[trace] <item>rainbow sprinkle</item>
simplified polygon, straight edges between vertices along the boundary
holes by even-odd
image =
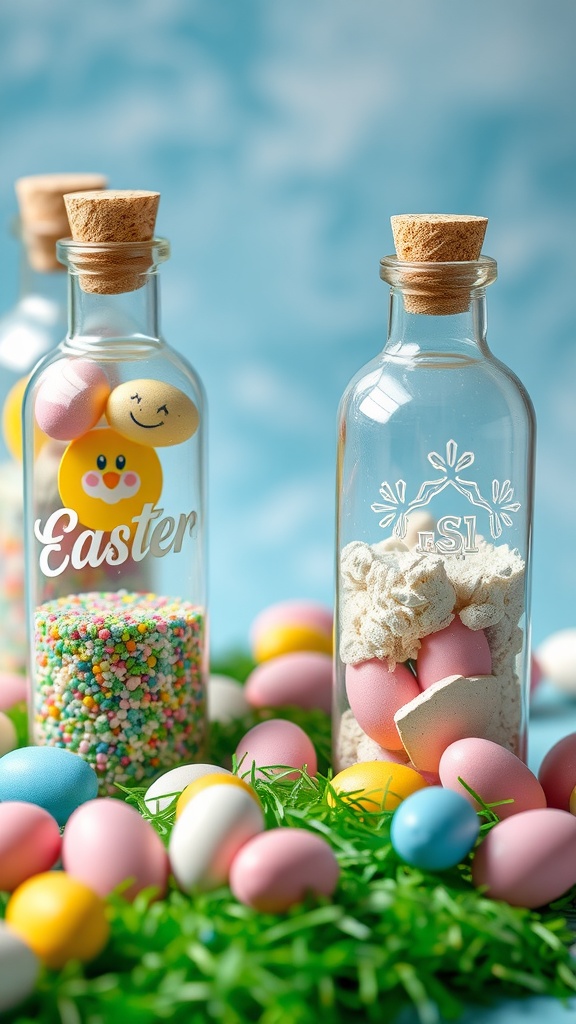
[[[100,779],[100,793],[118,793],[114,785],[142,785],[173,766],[193,759],[202,753],[206,724],[203,670],[205,638],[203,611],[194,605],[168,597],[119,591],[115,593],[92,592],[64,597],[47,602],[36,609],[34,648],[35,655],[34,740],[37,744],[61,746],[79,754],[94,767]]]

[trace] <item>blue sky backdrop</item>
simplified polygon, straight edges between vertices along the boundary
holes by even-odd
[[[163,325],[167,339],[193,362],[207,387],[210,410],[210,585],[214,651],[245,643],[253,615],[273,601],[300,596],[332,601],[335,437],[336,404],[348,380],[385,342],[388,288],[378,280],[379,258],[393,249],[389,220],[391,213],[436,211],[482,214],[490,218],[484,251],[498,260],[500,277],[489,293],[489,340],[493,351],[516,371],[532,395],[540,423],[534,576],[534,641],[561,627],[576,625],[576,558],[572,539],[576,500],[576,251],[576,63],[574,56],[576,9],[572,0],[485,0],[480,5],[448,0],[102,0],[20,0],[0,9],[0,249],[2,308],[12,302],[18,273],[7,228],[15,210],[12,182],[18,175],[76,169],[104,171],[115,188],[151,188],[162,192],[157,231],[172,242],[172,259],[162,267]]]

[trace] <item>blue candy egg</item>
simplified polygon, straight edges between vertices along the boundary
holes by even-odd
[[[480,824],[477,814],[469,802],[460,793],[438,786],[431,786],[411,794],[399,805],[393,816],[391,826],[391,842],[396,853],[410,865],[425,870],[441,870],[452,867],[460,862],[472,848],[478,836]]]
[[[35,804],[45,809],[55,818],[59,825],[64,825],[74,810],[83,803],[97,797],[98,781],[94,769],[78,755],[62,748],[47,746],[30,746],[13,750],[0,758],[0,801],[22,801]]]

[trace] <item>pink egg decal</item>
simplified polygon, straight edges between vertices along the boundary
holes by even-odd
[[[487,886],[488,897],[506,901],[512,905],[535,909],[560,897],[576,883],[576,817],[566,812],[551,807],[525,811],[499,823],[490,830],[474,855],[472,870],[473,883],[478,887]]]
[[[467,677],[490,675],[492,671],[492,659],[490,650],[483,630],[471,630],[461,622],[457,615],[448,627],[435,633],[430,634],[422,639],[416,662],[416,671],[420,688],[425,689],[440,680],[453,675]]]
[[[70,441],[83,435],[95,426],[103,414],[110,391],[110,384],[104,371],[95,362],[80,358],[71,358],[53,364],[44,371],[39,383],[35,401],[35,415],[38,426],[47,435],[57,440]]]
[[[61,838],[59,826],[51,814],[38,805],[21,801],[7,801],[0,803],[0,891],[12,892],[23,882],[34,875],[50,870],[59,858],[61,849]]]
[[[442,785],[458,792],[478,808],[477,803],[459,781],[459,777],[488,805],[505,799],[514,801],[494,808],[500,819],[506,819],[528,810],[546,808],[546,796],[537,778],[515,754],[499,744],[483,738],[465,738],[452,743],[444,752],[440,761],[439,774]]]
[[[66,872],[88,885],[101,896],[105,896],[123,882],[133,878],[132,884],[121,893],[130,902],[143,888],[156,887],[159,898],[165,894],[169,868],[168,856],[160,838],[152,826],[130,805],[114,798],[100,798],[85,803],[72,814],[66,825],[62,849],[62,862]]]
[[[270,766],[287,766],[300,769],[306,766],[309,775],[314,775],[317,770],[317,759],[315,749],[311,740],[301,728],[288,720],[278,719],[271,719],[258,724],[248,731],[237,746],[236,753],[238,763],[242,762],[239,771],[241,777],[249,776],[254,762],[257,769]],[[256,778],[265,778],[266,774],[256,769]],[[289,779],[298,779],[298,771],[287,775]]]
[[[332,849],[323,838],[304,829],[294,828],[276,828],[260,834],[249,840],[234,857],[230,872],[230,885],[233,893],[239,901],[261,912],[281,913],[310,896],[324,895],[329,896],[334,892],[339,878],[339,867]]]
[[[542,762],[538,773],[538,777],[545,793],[548,806],[565,810],[569,810],[571,792],[576,784],[576,731],[569,734],[554,744],[545,756]]]
[[[273,658],[257,666],[248,677],[245,686],[245,696],[252,707],[277,707],[293,705],[307,709],[319,708],[330,714],[332,703],[332,687],[333,665],[331,657],[320,652],[308,651],[298,651]]]
[[[394,719],[395,713],[421,692],[416,679],[410,670],[402,664],[397,664],[393,671],[389,671],[386,663],[378,659],[372,659],[364,662],[346,667],[346,691],[351,709],[358,723],[365,733],[383,747],[393,750],[402,749],[402,743]]]

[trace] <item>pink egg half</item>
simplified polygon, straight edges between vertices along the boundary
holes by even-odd
[[[548,806],[568,811],[570,803],[570,795],[576,784],[576,731],[564,737],[553,746],[544,757],[538,773],[538,777],[546,796]]]
[[[133,879],[132,884],[121,893],[130,902],[143,888],[156,887],[159,898],[165,894],[169,869],[168,856],[160,838],[152,826],[130,805],[114,798],[100,798],[85,803],[73,813],[66,824],[62,849],[62,860],[65,871],[89,886],[101,896],[105,896],[127,879]]]
[[[259,640],[269,629],[281,626],[306,626],[328,636],[332,636],[333,624],[333,616],[332,609],[316,601],[301,599],[294,599],[273,604],[259,613],[253,621],[250,631],[251,647],[257,646]]]
[[[354,665],[347,665],[346,670],[346,690],[350,707],[359,725],[368,736],[382,746],[394,750],[402,749],[402,743],[394,719],[395,713],[421,692],[414,675],[402,664],[397,664],[393,671],[389,671],[386,663],[376,658]]]
[[[22,882],[35,875],[50,870],[59,858],[61,850],[61,838],[59,826],[53,816],[38,805],[19,801],[0,802],[0,891],[13,892]]]
[[[238,763],[242,762],[239,773],[242,777],[250,774],[253,761],[257,768],[279,765],[300,768],[306,766],[309,775],[314,775],[317,770],[317,757],[312,741],[300,727],[289,721],[281,719],[272,719],[258,724],[248,731],[238,745],[236,752]],[[288,779],[298,779],[298,772],[287,774]],[[255,774],[257,778],[266,778],[265,774],[257,770]]]
[[[19,674],[8,672],[0,672],[0,711],[10,710],[15,704],[26,701],[27,693],[27,681],[25,677]]]
[[[488,886],[487,895],[494,899],[500,899],[514,905],[533,909],[544,905],[560,897],[576,883],[576,818],[569,813],[553,808],[544,808],[525,811],[499,823],[490,830],[475,854],[472,867],[472,878],[476,886]]]
[[[276,707],[292,705],[307,709],[319,708],[330,714],[332,705],[332,688],[333,664],[330,656],[319,652],[299,651],[275,657],[257,666],[248,677],[245,686],[245,696],[252,707]]]
[[[463,624],[457,615],[449,626],[435,633],[430,634],[422,639],[416,662],[416,671],[420,688],[425,689],[440,680],[457,674],[466,678],[483,675],[490,675],[492,671],[492,659],[490,650],[483,630],[471,630]]]
[[[309,895],[319,895],[330,896],[336,887],[339,876],[339,867],[332,849],[323,838],[304,829],[292,828],[276,828],[255,836],[242,847],[233,860],[230,872],[230,885],[233,893],[239,901],[261,912],[280,913],[301,902]]]
[[[439,774],[442,786],[456,790],[478,809],[478,804],[458,780],[459,776],[487,804],[510,799],[514,802],[494,808],[500,819],[505,819],[524,811],[546,808],[546,796],[537,778],[517,756],[501,745],[483,738],[464,738],[449,745],[440,759]]]
[[[89,360],[78,358],[73,358],[55,363],[45,370],[40,380],[35,401],[35,413],[37,424],[44,433],[57,440],[69,441],[79,437],[94,427],[103,414],[110,391],[110,384],[104,371],[95,363]]]

